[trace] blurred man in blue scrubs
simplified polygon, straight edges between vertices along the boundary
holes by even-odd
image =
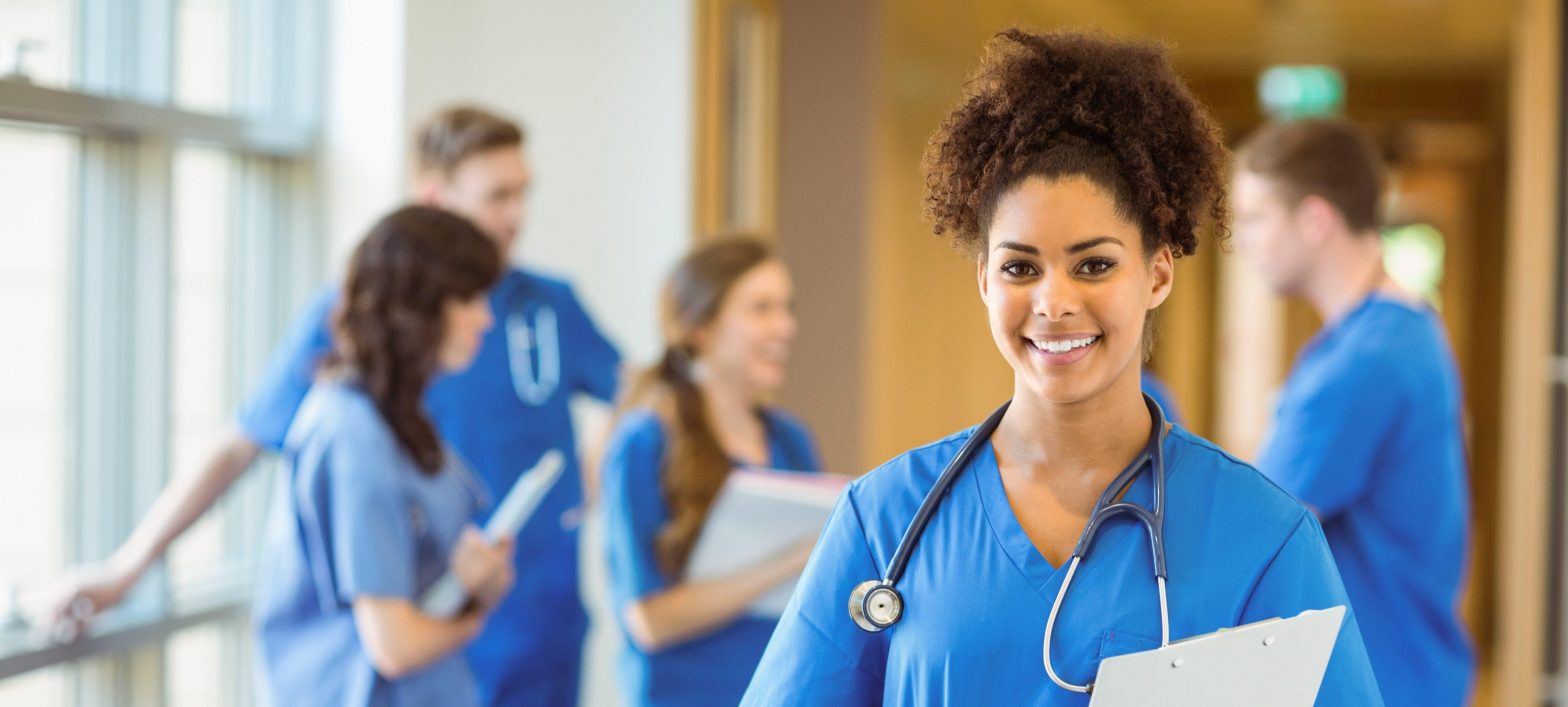
[[[489,293],[494,324],[469,369],[434,380],[425,400],[440,433],[484,480],[492,497],[498,499],[548,450],[559,449],[569,466],[517,537],[516,585],[466,652],[486,705],[575,705],[587,618],[578,593],[577,534],[584,495],[568,401],[579,392],[608,402],[615,396],[620,358],[616,349],[599,331],[566,281],[516,267],[507,270]],[[299,316],[240,411],[237,427],[199,470],[176,481],[164,491],[130,537],[107,562],[81,569],[58,603],[60,615],[79,617],[113,606],[177,536],[220,497],[264,449],[278,450],[331,342],[327,321],[340,296],[336,285],[321,293]],[[476,107],[453,107],[435,114],[417,133],[416,201],[464,215],[493,240],[505,259],[522,225],[531,173],[521,128],[514,122]]]
[[[1384,182],[1384,167],[1368,136],[1346,121],[1317,119],[1269,125],[1248,139],[1237,155],[1233,198],[1239,247],[1278,293],[1307,301],[1326,323],[1299,355],[1282,390],[1274,421],[1258,459],[1258,468],[1317,512],[1338,564],[1387,706],[1439,707],[1464,704],[1472,687],[1474,652],[1457,612],[1468,550],[1469,498],[1459,373],[1440,318],[1424,301],[1400,289],[1383,271],[1378,209]]]

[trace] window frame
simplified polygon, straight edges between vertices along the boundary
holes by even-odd
[[[310,294],[305,284],[320,281],[326,251],[315,184],[327,8],[310,0],[230,0],[231,93],[229,110],[219,115],[173,105],[178,0],[75,0],[76,75],[69,90],[0,79],[0,122],[67,131],[80,144],[72,188],[68,251],[66,467],[66,564],[105,559],[123,540],[170,478],[168,436],[171,391],[173,154],[179,145],[196,144],[223,149],[233,161],[227,252],[229,270],[224,397],[233,404],[256,376],[291,316]],[[231,492],[215,509],[230,516],[224,531],[225,554],[240,559],[194,586],[171,586],[162,565],[153,567],[123,604],[94,624],[87,637],[58,645],[34,632],[0,631],[0,680],[50,666],[69,665],[68,703],[102,705],[165,702],[163,651],[168,639],[185,628],[247,616],[266,495],[252,490],[241,498]],[[236,486],[268,485],[276,460],[266,460]],[[238,686],[248,686],[247,666],[230,658],[224,668]],[[241,655],[244,646],[234,645],[225,655]]]

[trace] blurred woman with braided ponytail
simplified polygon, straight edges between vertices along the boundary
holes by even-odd
[[[795,331],[789,271],[766,244],[749,238],[727,238],[696,249],[677,265],[666,284],[661,304],[665,348],[658,362],[629,383],[602,467],[613,602],[629,643],[623,659],[624,691],[629,705],[734,705],[739,699],[774,628],[774,620],[743,615],[746,608],[767,591],[799,573],[811,548],[807,544],[738,574],[716,580],[684,581],[685,567],[714,500],[732,470],[738,466],[796,470],[818,470],[818,455],[808,432],[798,420],[766,404],[784,382],[784,368]]]

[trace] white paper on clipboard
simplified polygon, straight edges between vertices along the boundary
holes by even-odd
[[[851,477],[829,474],[747,469],[737,469],[731,473],[713,504],[689,560],[685,576],[688,581],[727,576],[755,566],[801,542],[817,536],[830,515],[839,494]],[[793,579],[779,585],[748,607],[747,615],[776,618],[782,615],[796,583]]]
[[[1166,707],[1313,707],[1345,613],[1344,605],[1326,609],[1306,611],[1289,619],[1276,618],[1177,641],[1163,648],[1108,658],[1101,662],[1089,707],[1143,707],[1157,704]]]
[[[514,538],[548,492],[555,484],[565,467],[563,454],[557,450],[550,450],[543,455],[533,468],[521,474],[486,524],[483,532],[493,542],[506,538]],[[455,575],[448,572],[440,577],[421,597],[419,604],[422,613],[438,618],[452,618],[461,611],[468,598]]]

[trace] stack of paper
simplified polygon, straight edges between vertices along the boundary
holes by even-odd
[[[837,499],[850,477],[837,475],[766,470],[736,470],[731,473],[716,499],[692,553],[685,578],[694,581],[728,576],[754,567],[819,534]],[[780,584],[753,604],[748,611],[750,615],[776,618],[781,616],[797,582],[793,579]]]

